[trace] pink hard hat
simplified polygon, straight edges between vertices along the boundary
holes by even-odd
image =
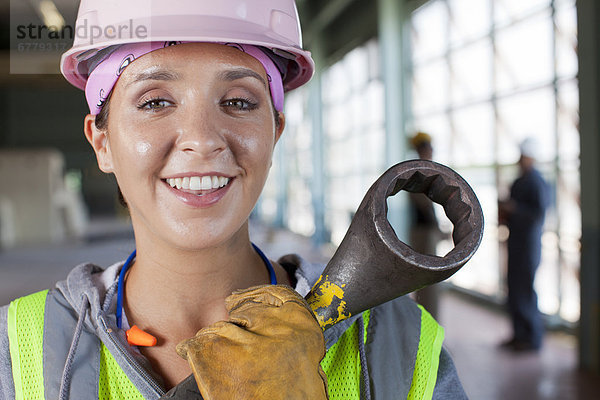
[[[275,56],[286,61],[286,69],[283,73],[283,86],[286,91],[299,87],[310,80],[314,71],[314,63],[309,52],[302,49],[302,40],[298,14],[294,0],[104,0],[81,0],[75,30],[73,47],[61,57],[61,72],[70,83],[81,89],[85,88],[88,76],[104,52],[109,52],[116,46],[130,43],[182,41],[252,44],[271,50]]]

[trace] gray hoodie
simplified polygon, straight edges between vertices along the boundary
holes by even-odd
[[[82,264],[72,270],[66,280],[59,282],[51,292],[56,300],[55,308],[61,310],[52,322],[56,329],[45,330],[45,340],[52,345],[52,354],[56,354],[52,369],[47,366],[48,356],[44,355],[44,383],[46,399],[68,398],[67,391],[78,394],[77,399],[89,398],[98,399],[98,394],[89,392],[89,381],[90,371],[85,371],[92,362],[79,363],[78,360],[89,360],[89,356],[97,347],[98,339],[106,346],[124,372],[146,399],[157,399],[165,392],[160,376],[153,372],[150,363],[137,349],[127,344],[124,331],[116,327],[116,291],[118,275],[124,263],[120,262],[104,269],[91,264]],[[416,334],[418,339],[419,326],[414,326],[414,317],[409,324],[407,316],[421,312],[411,299],[404,297],[372,309],[368,330],[370,339],[365,345],[359,339],[360,353],[364,368],[362,386],[370,389],[364,398],[387,399],[405,397],[412,379],[414,359],[408,359],[402,345]],[[442,348],[433,398],[448,399],[462,399],[466,398],[452,362],[446,351]],[[7,318],[8,306],[0,307],[0,399],[14,399],[15,395],[7,330]],[[293,254],[282,258],[278,261],[296,280],[294,287],[301,295],[305,296],[319,276],[323,266],[308,263]],[[330,347],[359,316],[355,316],[325,331],[326,347]],[[397,375],[397,379],[390,380],[390,375]]]

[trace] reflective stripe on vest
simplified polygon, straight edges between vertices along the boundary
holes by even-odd
[[[7,324],[10,351],[16,400],[44,399],[43,368],[43,337],[45,302],[48,290],[44,290],[15,300],[9,304]]]
[[[330,400],[360,400],[361,367],[358,340],[362,340],[366,344],[367,336],[367,328],[371,311],[367,310],[362,315],[364,326],[364,332],[359,332],[359,324],[355,321],[343,334],[331,348],[327,352],[321,363],[323,369],[327,376],[328,384],[328,391]]]
[[[421,310],[421,332],[411,387],[408,396],[408,400],[427,399],[431,399],[437,378],[437,374],[441,349],[444,336],[444,330],[422,306],[418,305]]]
[[[44,353],[44,321],[48,291],[42,291],[16,300],[11,303],[8,310],[8,333],[16,400],[44,399],[44,371],[43,367]],[[363,313],[364,332],[359,332],[359,324],[355,321],[328,350],[321,364],[328,378],[330,400],[359,400],[361,391],[361,368],[358,342],[359,338],[368,345],[367,334],[371,315],[370,310]],[[431,399],[435,385],[444,331],[424,308],[419,305],[421,322],[420,333],[408,399]],[[133,400],[144,399],[141,394],[118,364],[107,348],[98,339],[99,365],[97,377],[98,399],[129,399]],[[389,384],[389,381],[375,382],[376,386]],[[47,366],[57,372],[57,365]]]
[[[100,400],[119,400],[123,399],[128,400],[143,400],[144,398],[123,371],[107,348],[102,343],[101,350],[101,361],[99,377],[99,383],[98,387]]]
[[[45,307],[48,291],[46,290],[14,300],[9,306],[8,317],[8,333],[16,400],[40,400],[45,398],[44,387],[43,349]],[[143,400],[144,398],[117,363],[112,355],[102,343],[100,349],[98,381],[98,400]],[[58,366],[48,366],[56,372]],[[61,373],[62,368],[58,367]],[[63,374],[59,373],[59,377]]]
[[[330,400],[360,400],[361,369],[358,342],[359,338],[358,323],[354,322],[328,351],[321,364],[328,378],[328,387]],[[441,349],[444,336],[444,330],[422,306],[418,305],[421,312],[421,324],[419,341],[411,385],[407,399],[412,400],[431,399],[437,378],[437,374]],[[367,344],[367,330],[370,318],[370,311],[363,313],[364,329],[362,340]]]

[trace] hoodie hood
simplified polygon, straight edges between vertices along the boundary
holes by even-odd
[[[66,280],[57,283],[56,288],[64,297],[74,310],[80,310],[85,298],[89,303],[89,309],[91,318],[86,318],[84,325],[95,330],[97,326],[93,326],[93,321],[102,313],[107,315],[107,317],[114,314],[111,309],[116,309],[116,305],[112,298],[116,293],[118,275],[125,261],[120,261],[105,269],[89,263],[79,265],[70,272]]]

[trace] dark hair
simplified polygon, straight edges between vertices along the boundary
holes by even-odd
[[[108,123],[108,117],[110,105],[110,101],[112,94],[112,89],[109,94],[102,104],[101,108],[95,119],[95,127],[99,130],[106,131]]]

